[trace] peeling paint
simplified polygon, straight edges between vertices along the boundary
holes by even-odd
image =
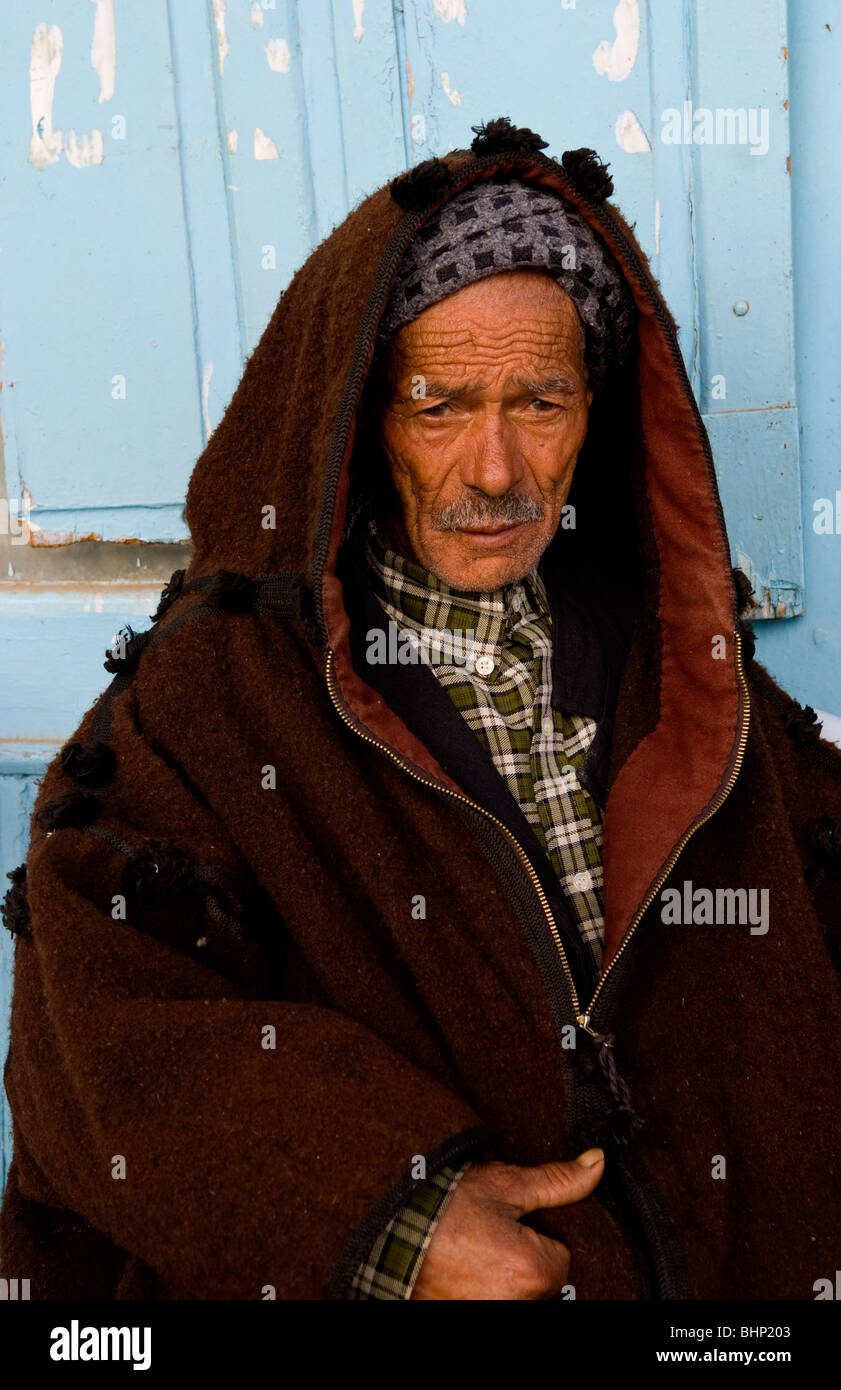
[[[222,77],[224,60],[230,53],[230,47],[226,32],[226,0],[213,0],[212,7],[216,30],[219,73]]]
[[[62,130],[53,130],[52,113],[55,85],[62,59],[63,41],[61,29],[55,24],[49,28],[46,23],[39,23],[33,33],[30,56],[30,98],[33,133],[30,141],[28,161],[42,171],[48,163],[56,163],[63,148]]]
[[[596,72],[612,81],[624,81],[633,69],[638,53],[640,30],[639,10],[637,0],[619,0],[613,15],[616,38],[612,44],[607,39],[600,42],[593,55],[593,62]]]
[[[749,618],[770,620],[781,619],[789,615],[798,616],[803,612],[803,596],[799,585],[791,581],[778,578],[772,571],[771,575],[763,575],[757,572],[749,556],[737,546],[736,551],[736,565],[748,578],[756,600],[752,606]]]
[[[464,26],[467,16],[465,0],[434,0],[434,10],[436,14],[444,23],[448,23],[455,19],[459,25]]]
[[[451,90],[449,75],[447,72],[442,72],[441,76],[442,86],[445,93],[448,98],[453,105],[461,105],[461,96],[460,92],[454,89]]]
[[[357,41],[361,40],[364,34],[363,16],[365,0],[352,0],[352,5],[354,21],[353,38]]]
[[[73,544],[85,541],[103,541],[100,533],[89,533],[81,535],[71,531],[55,531],[39,529],[38,533],[29,535],[29,545],[34,548],[54,548]],[[122,542],[131,538],[120,538]]]
[[[226,132],[226,140],[228,153],[233,154],[237,153],[238,141],[238,131],[228,129]]]
[[[209,393],[210,383],[213,372],[213,363],[209,362],[205,367],[202,378],[201,398],[202,404],[202,414],[205,431],[205,441],[208,441],[213,431],[210,421],[209,408]]]
[[[288,45],[285,40],[276,38],[269,41],[265,48],[267,58],[269,66],[274,72],[289,72],[291,60]]]
[[[279,158],[279,153],[273,140],[262,132],[261,128],[257,127],[254,132],[254,156],[255,160],[270,160]]]
[[[264,16],[262,8],[258,0],[253,0],[250,13],[250,19],[252,27],[256,29],[262,28],[264,23]]]
[[[116,43],[114,9],[114,0],[93,0],[97,7],[94,23],[94,31],[91,49],[91,63],[100,80],[99,103],[110,100],[114,97],[116,65]]]
[[[414,98],[415,88],[410,60],[407,59],[406,65],[407,69],[408,95],[410,105]]]
[[[102,164],[104,156],[104,144],[102,132],[97,129],[78,137],[75,131],[71,129],[67,133],[65,152],[67,158],[72,166],[79,168]]]
[[[650,152],[651,145],[636,115],[629,109],[620,114],[616,121],[615,126],[616,139],[621,149],[626,153],[633,154]]]

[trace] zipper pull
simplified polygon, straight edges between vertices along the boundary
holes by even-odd
[[[620,1144],[627,1144],[645,1123],[634,1109],[629,1087],[617,1070],[614,1054],[615,1035],[611,1033],[596,1034],[595,1042],[601,1067],[616,1105],[615,1115],[622,1118],[623,1127],[615,1136]]]
[[[577,1015],[576,1020],[580,1029],[593,1039],[593,1048],[615,1104],[612,1114],[619,1123],[614,1130],[614,1137],[621,1146],[626,1145],[643,1125],[644,1121],[634,1110],[629,1087],[618,1071],[614,1054],[615,1035],[611,1033],[598,1033],[590,1025],[591,1014],[587,1012]]]

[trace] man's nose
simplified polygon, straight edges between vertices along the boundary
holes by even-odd
[[[466,449],[460,472],[462,482],[491,495],[502,495],[524,478],[525,469],[515,436],[515,432],[509,429],[500,414],[487,413],[481,422],[476,422]]]

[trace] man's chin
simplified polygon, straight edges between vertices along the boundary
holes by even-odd
[[[526,534],[535,530],[533,524],[509,528],[507,532],[481,533],[453,532],[451,541],[431,547],[426,567],[450,587],[473,591],[490,591],[522,579],[534,566],[551,540],[551,536]]]

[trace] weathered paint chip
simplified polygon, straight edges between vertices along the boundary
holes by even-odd
[[[49,27],[43,21],[34,29],[30,54],[30,98],[33,133],[30,141],[28,162],[42,171],[48,163],[56,163],[63,148],[62,130],[53,130],[52,113],[55,85],[62,59],[63,39],[61,29],[56,25]]]
[[[97,7],[94,23],[94,31],[91,49],[91,63],[100,80],[99,103],[110,100],[114,97],[116,65],[116,43],[114,9],[114,0],[93,0]]]
[[[209,362],[204,369],[202,377],[201,398],[202,414],[205,432],[205,443],[209,440],[213,430],[210,420],[209,407],[209,392],[210,384],[213,372],[213,363]]]
[[[70,164],[77,168],[89,167],[102,164],[104,156],[104,144],[102,131],[95,129],[79,137],[73,129],[67,132],[65,147],[65,154]]]
[[[633,69],[638,53],[640,30],[639,10],[637,0],[619,0],[613,15],[616,38],[612,44],[606,40],[601,41],[593,55],[593,62],[596,72],[612,81],[624,81]]]
[[[287,42],[282,39],[275,39],[269,41],[265,48],[267,58],[269,66],[273,71],[285,73],[289,71],[291,62],[290,53]]]
[[[279,158],[279,153],[273,140],[269,137],[258,127],[254,130],[254,156],[255,160],[270,160]]]
[[[226,132],[226,140],[228,153],[233,154],[237,153],[238,141],[238,131],[228,129]]]
[[[434,0],[434,12],[445,24],[455,20],[462,26],[465,24],[467,15],[465,0]]]
[[[620,114],[615,123],[615,131],[618,144],[625,153],[633,154],[650,152],[651,145],[636,115],[629,109]]]
[[[264,17],[262,8],[258,0],[253,0],[250,13],[250,19],[252,27],[256,29],[263,27],[264,21]]]
[[[224,60],[230,53],[230,47],[226,32],[226,0],[213,0],[212,7],[216,30],[219,75],[223,75]]]
[[[451,88],[449,74],[443,71],[441,75],[442,86],[445,93],[448,98],[453,105],[461,105],[461,95],[459,91]]]
[[[365,0],[352,0],[352,5],[354,22],[353,37],[356,41],[360,41],[364,34],[363,16]]]

